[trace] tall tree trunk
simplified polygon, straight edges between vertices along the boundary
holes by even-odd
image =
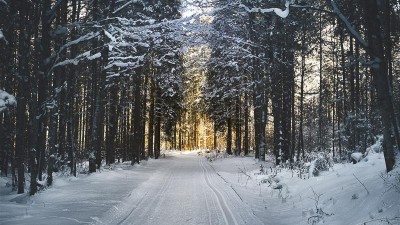
[[[348,122],[349,122],[348,126],[349,136],[348,143],[348,147],[351,151],[355,151],[355,145],[356,147],[355,138],[355,133],[354,124],[356,119],[357,121],[357,114],[355,114],[355,76],[354,55],[354,46],[353,39],[351,36],[349,46],[350,48],[349,52],[350,58],[349,79],[350,92],[349,107],[351,118],[348,118]]]
[[[244,115],[244,145],[243,149],[244,151],[244,155],[248,155],[249,151],[249,101],[248,97],[249,98],[247,93],[245,93],[245,103],[244,110],[245,108]]]
[[[154,100],[156,92],[155,90],[154,83],[154,79],[151,79],[150,98],[149,120],[148,125],[148,153],[150,158],[153,158],[154,156],[154,142],[153,144],[154,136],[154,127],[155,109],[155,104]]]
[[[302,38],[301,62],[301,70],[300,91],[300,106],[299,110],[300,116],[299,120],[298,143],[297,156],[297,160],[300,160],[300,153],[302,153],[301,159],[302,158],[304,157],[304,143],[303,124],[304,120],[303,116],[304,110],[304,80],[306,67],[305,60],[306,57],[305,52],[305,47],[306,49],[305,42],[305,31],[303,31]]]
[[[155,122],[154,141],[154,158],[157,159],[159,158],[161,151],[161,111],[160,113],[161,105],[161,91],[159,87],[156,87],[156,97],[155,106],[156,110],[155,111]]]
[[[147,159],[148,157],[145,153],[145,144],[146,136],[145,132],[146,128],[146,124],[147,106],[147,94],[149,78],[148,71],[146,70],[145,78],[143,86],[142,103],[142,109],[141,116],[142,120],[140,136],[141,142],[141,154],[140,152],[141,159]]]
[[[227,132],[227,141],[226,150],[229,155],[232,155],[232,120],[231,118],[227,118],[227,127],[228,125]]]
[[[391,23],[392,9],[391,5],[390,0],[386,0],[381,4],[382,11],[381,15],[383,19],[379,22],[383,23],[382,28],[384,35],[383,46],[384,44],[384,55],[386,59],[388,76],[389,84],[389,91],[392,99],[393,93],[393,84],[394,80],[393,73],[393,63],[392,52],[393,46],[391,38],[392,29],[391,28]],[[400,125],[395,113],[394,109],[391,111],[392,115],[391,115],[393,126],[393,134],[398,148],[400,151],[400,140],[399,125]],[[397,9],[397,14],[399,14],[398,11]],[[393,101],[392,104],[393,106]]]
[[[42,181],[42,172],[44,168],[45,160],[46,136],[46,127],[45,104],[46,98],[48,95],[48,87],[49,65],[49,58],[51,55],[51,42],[50,31],[51,25],[50,16],[51,0],[44,0],[42,4],[42,15],[41,19],[42,29],[41,34],[42,34],[40,42],[41,50],[39,65],[38,84],[38,111],[37,113],[38,133],[36,149],[38,154],[37,156],[38,162],[38,179]]]
[[[323,126],[322,128],[323,122],[323,92],[324,88],[323,84],[323,50],[322,25],[322,12],[319,12],[319,96],[318,117],[318,147],[322,149],[324,148],[324,140],[322,129],[323,131]]]
[[[263,77],[259,68],[259,63],[256,57],[252,57],[252,62],[251,60],[252,68],[251,72],[254,85],[253,86],[253,100],[254,108],[253,112],[254,116],[254,136],[255,142],[254,146],[255,152],[255,158],[261,161],[263,159],[259,159],[260,155],[260,147],[264,147],[261,143],[263,139],[264,134],[262,129],[263,125],[263,118],[262,118],[264,110],[265,95],[264,94],[264,83],[262,79]],[[256,43],[255,24],[254,26],[255,17],[255,13],[249,13],[249,40]],[[258,55],[258,52],[255,46],[251,46],[252,55]]]
[[[109,109],[108,120],[109,118],[108,125],[109,129],[107,133],[107,139],[106,137],[107,142],[106,151],[106,163],[109,165],[115,162],[115,158],[116,138],[118,126],[118,118],[119,116],[118,111],[119,113],[118,107],[119,103],[118,98],[118,90],[119,92],[118,84],[117,80],[114,80],[113,84],[110,88],[110,96]]]
[[[141,94],[142,74],[142,70],[138,69],[136,74],[135,74],[133,79],[135,84],[134,91],[134,103],[133,116],[134,124],[133,137],[134,139],[132,149],[134,157],[132,161],[132,164],[141,162],[140,161],[141,145],[141,136],[140,136],[142,120],[141,113],[142,115],[142,98]]]
[[[214,120],[213,127],[213,150],[215,150],[216,152],[217,148],[217,126]]]
[[[66,133],[66,145],[68,157],[68,163],[70,170],[71,175],[76,176],[76,155],[77,149],[78,127],[78,121],[76,116],[74,116],[74,111],[78,110],[79,106],[75,100],[76,84],[77,71],[75,66],[71,66],[67,78],[67,89],[66,100],[67,104],[66,115],[66,124],[67,128]],[[74,23],[78,22],[79,14],[78,9],[77,0],[71,0],[72,8],[71,22]],[[72,58],[76,57],[78,51],[77,47],[73,46],[70,53]],[[72,27],[71,36],[71,40],[75,40],[77,35],[77,29]]]
[[[96,91],[95,103],[94,108],[95,106],[95,111],[93,117],[92,132],[91,136],[92,144],[92,148],[89,161],[89,173],[96,172],[96,166],[98,170],[101,165],[102,157],[101,153],[102,149],[104,129],[104,93],[106,72],[104,68],[108,62],[108,48],[103,48],[101,52],[101,57],[102,61],[100,65],[101,65],[101,70],[98,76],[98,87]],[[98,71],[98,69],[95,70]]]
[[[241,153],[241,114],[241,110],[240,106],[241,106],[240,96],[238,96],[235,103],[235,155],[240,155]]]
[[[386,3],[378,4],[378,0],[365,0],[364,2],[366,23],[367,35],[369,49],[368,50],[370,56],[374,63],[371,70],[374,85],[376,89],[378,104],[383,126],[383,147],[387,173],[391,171],[395,165],[395,159],[394,142],[392,138],[392,132],[393,126],[392,119],[392,115],[394,115],[394,110],[391,91],[389,84],[388,70],[387,63],[387,59],[384,54],[384,46],[383,41],[380,37],[382,32],[382,25],[380,20],[381,14],[379,10]]]
[[[27,102],[29,90],[29,68],[28,61],[30,47],[29,42],[30,37],[28,31],[28,21],[29,3],[24,1],[20,1],[18,6],[19,14],[19,39],[18,37],[19,45],[19,50],[18,69],[19,75],[17,79],[18,83],[17,100],[16,131],[16,158],[18,173],[18,193],[24,193],[25,175],[24,177],[25,167],[25,159],[27,147],[26,136],[27,122],[27,118],[26,114],[27,110]]]
[[[5,27],[2,31],[7,40],[7,46],[4,50],[0,55],[1,65],[5,73],[1,75],[4,83],[4,90],[9,93],[14,93],[14,87],[13,83],[18,83],[17,76],[16,77],[17,72],[15,67],[16,61],[16,52],[15,52],[17,40],[14,38],[7,38],[8,37],[13,37],[17,36],[18,15],[17,12],[17,1],[10,1],[8,5],[8,13],[3,17],[7,18],[4,22]],[[15,165],[15,157],[14,144],[15,125],[14,121],[15,115],[15,109],[11,110],[8,110],[3,114],[4,128],[2,137],[1,141],[3,150],[5,155],[4,162],[3,166],[5,166],[1,170],[4,175],[8,175],[8,161],[11,165],[12,187],[14,191],[16,186]]]

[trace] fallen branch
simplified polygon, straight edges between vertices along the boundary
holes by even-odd
[[[366,187],[355,175],[354,173],[353,175],[357,180],[365,189],[366,190],[368,195],[369,195],[369,191]]]

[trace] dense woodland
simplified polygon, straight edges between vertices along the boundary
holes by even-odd
[[[213,1],[145,0],[0,0],[0,148],[1,176],[11,176],[13,186],[20,194],[29,186],[30,194],[35,194],[44,179],[51,186],[53,172],[66,171],[76,176],[77,167],[88,161],[88,172],[94,172],[102,166],[124,161],[138,163],[149,158],[159,158],[163,148],[184,150],[201,148],[225,150],[227,154],[244,155],[254,152],[257,159],[264,160],[266,154],[274,155],[276,165],[308,161],[315,152],[328,155],[338,162],[348,160],[351,152],[362,152],[382,134],[387,172],[392,170],[399,150],[400,92],[400,0],[366,0],[346,1],[298,0],[242,1],[220,0]],[[201,13],[182,16],[186,9],[195,6],[206,9]],[[24,182],[29,173],[29,183]]]

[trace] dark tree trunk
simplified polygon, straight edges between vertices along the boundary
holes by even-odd
[[[17,79],[18,83],[17,100],[16,131],[16,158],[18,173],[18,193],[24,193],[25,175],[24,177],[25,167],[25,159],[27,148],[26,136],[27,122],[27,118],[26,114],[27,110],[27,103],[29,90],[26,90],[30,87],[29,82],[29,70],[28,66],[29,48],[28,24],[28,19],[29,5],[26,1],[21,1],[18,8],[19,12],[19,34],[18,38],[19,44],[19,50],[18,69],[19,75]]]
[[[227,118],[227,141],[226,150],[227,154],[232,155],[232,120],[231,118]]]
[[[141,144],[141,151],[140,155],[142,160],[148,158],[145,153],[145,144],[146,136],[145,132],[146,126],[147,105],[147,94],[149,78],[148,71],[146,71],[145,79],[144,82],[143,86],[142,103],[142,110],[141,115],[142,121],[140,134]]]
[[[305,60],[306,59],[305,50],[306,46],[305,45],[305,33],[303,30],[302,39],[301,62],[301,70],[300,91],[300,105],[299,112],[300,116],[299,121],[298,139],[297,160],[299,160],[304,157],[304,143],[303,124],[304,120],[303,116],[304,112],[304,80],[306,67]],[[301,155],[302,153],[301,158],[300,157],[300,153]]]
[[[392,132],[393,126],[392,117],[394,114],[394,110],[391,91],[389,84],[390,84],[388,74],[387,59],[384,54],[384,46],[383,41],[380,37],[383,30],[382,25],[380,20],[381,14],[379,10],[386,3],[378,4],[378,0],[364,0],[366,24],[368,44],[369,47],[368,52],[374,63],[371,68],[371,72],[372,74],[374,87],[376,88],[378,107],[381,116],[383,128],[383,147],[387,173],[391,171],[395,164],[394,142],[392,137],[393,133]]]
[[[249,101],[247,92],[245,95],[244,118],[244,145],[243,149],[244,151],[244,155],[248,155],[249,151],[249,105],[248,101]]]
[[[241,144],[242,146],[241,139],[242,139],[241,132],[241,110],[240,106],[241,106],[240,96],[238,96],[235,103],[235,155],[240,155],[241,153]]]
[[[156,107],[155,114],[155,122],[154,141],[154,158],[157,159],[159,158],[161,151],[161,111],[160,113],[161,105],[161,91],[159,87],[157,87],[156,90],[156,94],[155,109]]]
[[[132,160],[132,164],[137,163],[139,163],[141,159],[140,157],[141,149],[141,136],[140,134],[142,122],[142,101],[141,90],[142,76],[141,71],[142,70],[138,69],[138,73],[135,74],[133,80],[135,85],[134,92],[134,99],[133,120],[133,124],[134,128],[133,133],[133,144],[132,149],[134,158]]]
[[[44,0],[42,4],[42,18],[41,16],[42,31],[41,32],[42,36],[40,41],[41,51],[39,63],[38,86],[38,109],[37,116],[38,130],[37,145],[36,145],[38,164],[38,179],[42,181],[42,172],[44,169],[45,159],[46,137],[46,127],[45,104],[46,98],[48,95],[49,58],[51,55],[51,44],[50,29],[51,24],[50,17],[49,13],[51,5],[51,0]]]
[[[216,152],[217,148],[217,126],[215,122],[214,121],[213,128],[213,150],[215,150]]]
[[[324,147],[323,127],[323,100],[324,102],[323,95],[324,86],[323,79],[323,47],[322,28],[323,30],[322,21],[322,12],[319,12],[319,96],[318,117],[318,147],[324,150],[325,145]]]
[[[95,109],[93,117],[92,132],[91,136],[92,144],[92,151],[89,160],[89,173],[96,172],[96,166],[98,170],[101,166],[102,156],[101,152],[102,150],[102,146],[104,138],[103,139],[104,119],[104,92],[106,72],[104,68],[107,64],[108,60],[108,48],[103,48],[101,53],[101,57],[102,61],[100,65],[101,65],[101,71],[98,75],[98,87],[96,91],[95,103],[94,107]],[[95,71],[99,71],[97,67]]]
[[[8,12],[2,17],[6,18],[3,23],[5,27],[2,31],[7,40],[7,44],[3,51],[0,55],[1,65],[0,65],[4,72],[0,75],[4,85],[4,90],[10,94],[14,93],[14,89],[13,84],[17,79],[15,67],[15,61],[16,55],[15,51],[17,40],[14,38],[7,38],[17,36],[16,32],[18,23],[17,5],[17,1],[10,1],[8,5]],[[15,182],[16,178],[15,173],[14,143],[15,125],[14,121],[15,115],[15,109],[5,111],[3,114],[3,134],[0,138],[1,143],[3,143],[1,148],[2,148],[4,155],[2,169],[2,175],[8,176],[8,163],[12,164],[11,165],[12,185],[13,190],[15,190]]]
[[[119,89],[117,80],[113,80],[113,84],[110,88],[110,99],[109,103],[108,126],[109,127],[106,140],[107,140],[106,153],[106,163],[109,165],[115,162],[115,158],[116,138],[118,126],[118,118],[119,114],[118,105],[119,105],[118,94]]]
[[[154,100],[156,92],[155,91],[154,83],[154,79],[151,79],[150,98],[149,120],[148,125],[148,153],[150,158],[153,158],[154,156],[154,142],[153,144],[154,136],[154,127],[155,109],[155,104]]]
[[[36,152],[34,148],[32,148],[30,152],[30,168],[31,172],[30,187],[30,195],[34,195],[37,191],[38,190],[37,185],[37,169],[36,156]]]

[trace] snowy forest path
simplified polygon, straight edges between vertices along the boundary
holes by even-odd
[[[213,168],[217,165],[194,152],[169,152],[164,159],[144,161],[137,165],[131,166],[129,162],[115,165],[112,168],[88,175],[84,174],[77,177],[57,176],[52,187],[31,197],[26,194],[14,194],[0,193],[0,224],[9,225],[51,224],[68,225],[82,224],[133,225],[148,225],[152,224],[169,225],[188,225],[192,224],[215,225],[236,225],[249,224],[253,225],[264,224],[253,213],[251,207],[243,201],[232,185],[219,174],[218,168]],[[233,168],[229,171],[234,172]]]
[[[220,192],[214,186],[210,181],[210,177],[209,172],[206,165],[204,165],[204,160],[200,159],[199,161],[199,165],[200,165],[203,171],[204,178],[208,187],[212,191],[216,201],[217,201],[219,208],[223,216],[226,225],[233,224],[237,225],[238,224],[233,214],[231,209],[229,207],[226,202],[226,200]],[[208,205],[207,208],[209,208]],[[209,223],[212,224],[212,222]]]
[[[139,224],[143,225],[152,224],[174,225],[185,224],[236,225],[241,224],[263,224],[253,214],[247,213],[246,207],[230,186],[221,179],[210,165],[205,158],[200,158],[196,155],[192,154],[182,154],[180,155],[168,156],[160,166],[151,176],[147,181],[140,185],[132,191],[130,196],[118,205],[114,207],[101,218],[98,219],[95,224],[116,224],[120,225],[135,224]]]

